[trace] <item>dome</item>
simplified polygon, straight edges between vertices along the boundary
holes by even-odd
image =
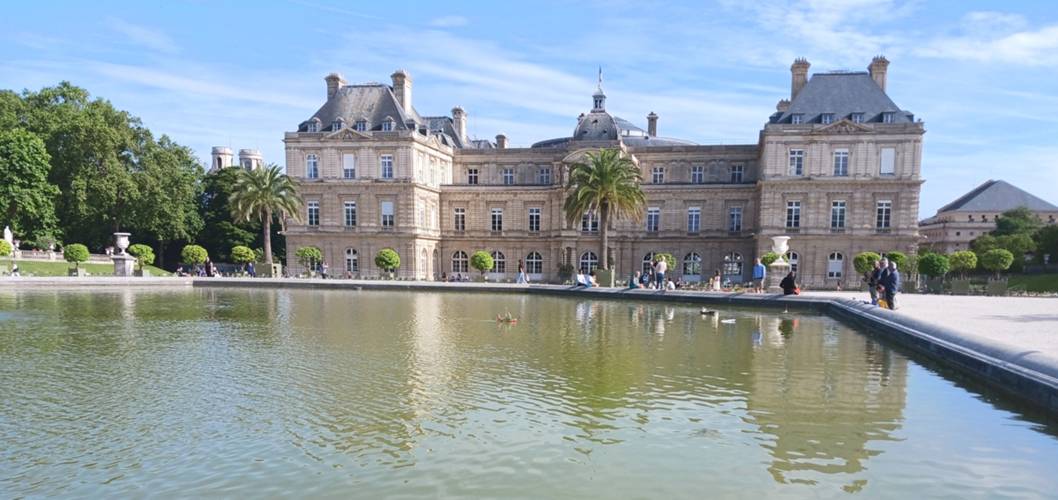
[[[617,120],[607,112],[592,112],[583,115],[580,119],[573,135],[573,140],[583,140],[598,141],[617,140],[620,133],[620,129]]]

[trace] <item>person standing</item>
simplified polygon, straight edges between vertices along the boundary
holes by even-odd
[[[722,278],[721,274],[719,270],[715,270],[713,278],[711,280],[712,290],[717,292],[722,291]]]
[[[876,284],[887,288],[886,284],[887,277],[889,272],[888,265],[888,259],[883,257],[879,262],[879,268],[877,272],[875,280]],[[879,293],[877,298],[881,299],[884,298],[884,294]]]
[[[878,277],[881,265],[879,261],[875,261],[872,269],[869,269],[864,275],[864,280],[867,285],[872,304],[876,306],[878,298],[877,291],[878,284],[879,286]]]
[[[527,277],[522,259],[518,259],[518,269],[516,282],[519,284],[528,284],[528,277]]]
[[[665,276],[667,269],[667,262],[663,257],[658,257],[654,266],[655,270],[655,279],[656,285],[658,290],[664,290],[666,285],[665,282]]]
[[[796,284],[796,278],[795,273],[792,271],[787,274],[780,283],[780,287],[783,291],[783,295],[792,295],[799,294],[798,288]]]
[[[766,267],[762,263],[760,259],[756,257],[753,269],[754,291],[757,293],[764,293],[764,282],[766,274]]]
[[[321,278],[323,279],[327,279],[328,275],[328,266],[326,262],[321,263]]]
[[[890,261],[888,265],[888,272],[884,281],[883,284],[885,288],[885,299],[890,310],[895,310],[895,296],[898,292],[901,285],[901,277],[895,261]]]
[[[247,273],[250,277],[254,278],[256,277],[255,266],[253,262],[249,262],[246,266]]]

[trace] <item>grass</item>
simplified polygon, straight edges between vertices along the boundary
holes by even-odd
[[[36,261],[18,260],[17,262],[21,276],[66,276],[73,265],[64,261]],[[79,266],[86,270],[90,276],[113,276],[114,264],[90,263],[84,263]],[[144,267],[150,271],[151,276],[170,276],[168,272],[153,266]],[[3,258],[0,262],[0,271],[7,273],[10,268],[10,260]]]
[[[1008,283],[1010,288],[1024,291],[1040,293],[1048,292],[1053,293],[1058,293],[1058,274],[1032,274],[1028,275],[1024,274],[1010,275]]]

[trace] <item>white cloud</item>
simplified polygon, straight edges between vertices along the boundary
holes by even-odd
[[[106,22],[108,27],[115,31],[124,35],[132,42],[147,48],[160,52],[171,54],[179,53],[180,48],[170,37],[159,31],[142,26],[130,23],[118,18],[110,17]]]
[[[469,20],[463,16],[453,15],[449,15],[436,18],[430,21],[429,25],[440,28],[450,28],[466,26],[469,22]]]
[[[960,35],[936,38],[915,51],[917,55],[933,58],[940,58],[991,63],[1002,63],[1029,66],[1051,66],[1058,65],[1058,24],[1043,27],[1035,30],[1021,31],[995,36],[990,33],[968,32]]]

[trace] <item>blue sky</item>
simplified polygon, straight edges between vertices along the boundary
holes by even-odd
[[[789,96],[789,65],[798,55],[810,59],[813,72],[840,69],[863,70],[876,53],[890,58],[889,96],[926,122],[922,216],[990,178],[1002,178],[1058,204],[1058,10],[1048,1],[990,2],[869,0],[666,2],[613,0],[530,4],[514,2],[333,2],[325,0],[261,1],[18,2],[6,5],[0,23],[0,88],[35,89],[67,79],[139,116],[152,130],[190,146],[207,162],[211,145],[260,148],[268,161],[283,164],[282,135],[310,116],[324,102],[326,73],[338,70],[349,82],[388,81],[393,69],[405,68],[414,79],[414,106],[425,115],[447,114],[455,104],[468,110],[470,135],[489,139],[504,131],[514,147],[572,133],[577,115],[589,109],[598,65],[604,68],[608,110],[643,126],[647,112],[660,114],[659,133],[705,144],[753,143],[778,99]]]

